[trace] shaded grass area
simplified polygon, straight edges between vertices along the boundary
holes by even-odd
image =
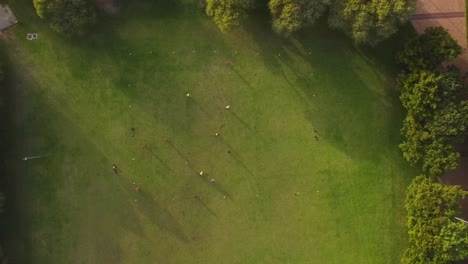
[[[355,48],[345,37],[320,24],[291,39],[283,39],[272,33],[265,17],[258,15],[241,30],[228,35],[221,35],[193,1],[123,1],[121,17],[103,18],[95,33],[80,39],[64,39],[49,31],[46,25],[34,17],[30,1],[14,2],[13,7],[22,22],[15,30],[16,39],[7,42],[13,72],[15,145],[7,165],[15,186],[14,207],[19,209],[11,220],[10,241],[7,251],[17,263],[381,263],[398,263],[405,241],[403,204],[404,188],[415,172],[406,167],[398,148],[402,113],[394,87],[395,66],[392,55],[404,36],[398,36],[373,50]],[[51,154],[48,158],[24,163],[18,157],[37,154]],[[27,41],[22,36],[32,31],[41,33],[38,41]],[[113,162],[119,166],[119,175],[114,174],[111,169]],[[314,129],[318,131],[319,141],[313,139]],[[130,127],[136,128],[132,138]]]

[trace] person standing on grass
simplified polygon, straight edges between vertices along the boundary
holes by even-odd
[[[112,167],[112,169],[116,175],[118,173],[118,169],[116,164],[113,164]]]
[[[314,135],[314,138],[317,142],[319,139],[317,135]]]
[[[135,128],[133,127],[131,127],[131,137],[134,137],[135,133]]]
[[[169,141],[168,137],[167,139],[166,137],[164,140],[165,143],[168,143]]]
[[[149,147],[145,144],[143,147],[144,150],[147,150],[148,148]]]

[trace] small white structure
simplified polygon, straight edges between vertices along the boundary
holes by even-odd
[[[7,28],[17,23],[19,23],[18,22],[14,14],[10,8],[6,5],[0,7],[0,30],[6,29]]]
[[[38,34],[36,33],[28,33],[27,35],[27,39],[29,40],[33,40],[38,38]]]

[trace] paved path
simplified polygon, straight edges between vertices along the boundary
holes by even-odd
[[[468,47],[465,8],[465,0],[417,0],[414,14],[412,17],[412,23],[418,33],[423,33],[426,28],[440,26],[446,28],[453,38],[464,48]],[[468,71],[467,63],[463,62],[463,68],[460,64],[460,66],[464,71]],[[464,56],[468,59],[467,54],[461,56]]]

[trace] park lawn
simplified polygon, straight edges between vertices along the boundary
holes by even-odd
[[[398,147],[402,113],[394,83],[397,68],[393,60],[394,52],[403,37],[396,37],[376,49],[358,49],[345,37],[321,24],[294,38],[283,39],[271,33],[266,16],[248,21],[246,28],[228,35],[221,34],[194,1],[123,1],[120,16],[102,19],[95,32],[83,38],[67,39],[50,32],[45,24],[35,17],[31,1],[19,0],[11,4],[21,22],[13,30],[15,37],[5,43],[14,75],[11,84],[15,97],[10,104],[14,110],[11,158],[7,163],[12,180],[12,200],[8,206],[17,208],[8,217],[10,241],[5,249],[17,263],[376,263],[398,263],[405,245],[404,209],[403,204],[405,187],[415,172],[405,165]],[[50,157],[23,162],[20,157],[42,154]],[[29,42],[24,37],[27,32],[39,32],[39,39]],[[114,162],[120,167],[116,176],[110,168]],[[130,136],[130,127],[136,127],[135,137]],[[314,141],[314,128],[318,131],[319,141]]]

